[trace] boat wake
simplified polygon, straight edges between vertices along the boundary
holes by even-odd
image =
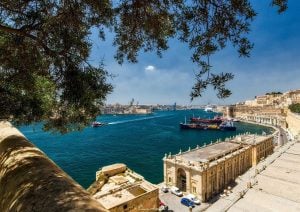
[[[164,117],[174,116],[172,115],[161,115],[159,116],[155,116],[140,118],[127,120],[121,121],[117,121],[108,123],[108,125],[113,125],[126,123],[133,122],[141,121],[146,120],[159,118]]]

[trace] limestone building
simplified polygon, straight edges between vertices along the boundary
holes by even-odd
[[[261,159],[265,158],[269,155],[272,154],[274,149],[273,136],[266,136],[248,135],[242,135],[244,136],[239,136],[232,140],[230,141],[232,142],[251,146],[251,158],[252,158],[251,162],[252,166],[257,165],[260,161]]]
[[[235,181],[236,177],[242,174],[252,166],[256,165],[260,160],[273,152],[273,137],[271,136],[243,135],[224,142],[219,142],[184,152],[180,152],[175,155],[165,155],[163,160],[164,164],[164,183],[169,186],[176,186],[184,192],[195,194],[204,203],[216,194],[221,192],[229,185]]]
[[[99,203],[110,212],[128,211],[132,212],[141,211],[148,211],[153,209],[158,208],[159,204],[158,192],[158,188],[146,180],[138,174],[127,168],[125,164],[115,164],[103,167],[101,170],[96,173],[96,181],[87,189]]]

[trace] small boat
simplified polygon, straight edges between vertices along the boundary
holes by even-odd
[[[93,123],[92,121],[92,125],[91,123],[92,127],[98,127],[102,126],[107,125],[106,123],[98,122],[99,121],[94,121]]]
[[[219,125],[219,129],[223,131],[236,131],[236,127],[234,126],[232,121],[227,121],[223,122],[223,123]]]

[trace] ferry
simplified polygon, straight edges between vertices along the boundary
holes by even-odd
[[[106,125],[107,125],[107,123],[97,122],[99,121],[96,121],[92,122],[91,126],[94,127],[100,127]]]

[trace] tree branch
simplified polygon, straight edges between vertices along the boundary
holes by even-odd
[[[0,23],[0,31],[2,31],[11,34],[22,36],[29,38],[37,42],[36,43],[36,44],[42,47],[48,55],[54,57],[58,55],[63,55],[67,52],[66,51],[65,49],[59,52],[54,51],[49,48],[46,44],[44,44],[42,40],[35,36],[31,34],[26,32],[25,30],[13,28],[8,26],[2,25]]]
[[[34,40],[38,40],[38,38],[37,37],[27,33],[25,31],[18,29],[17,29],[7,26],[0,24],[0,31],[2,31],[6,32],[10,34],[13,34],[27,37]]]

